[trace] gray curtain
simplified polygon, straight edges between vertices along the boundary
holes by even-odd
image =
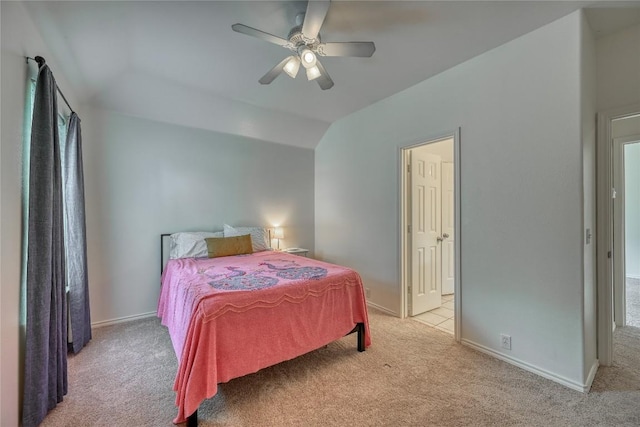
[[[69,312],[71,329],[70,348],[76,354],[91,340],[91,328],[87,271],[86,233],[82,149],[82,144],[80,120],[76,113],[72,112],[69,123],[66,143],[63,149],[63,170],[65,230],[66,263],[69,292]]]
[[[65,255],[63,239],[64,234],[60,144],[57,128],[57,86],[49,67],[41,62],[35,92],[30,149],[28,238],[26,280],[26,320],[23,411],[23,427],[38,426],[49,410],[61,402],[67,391],[67,315],[65,280]]]

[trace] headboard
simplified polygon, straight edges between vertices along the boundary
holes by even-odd
[[[160,244],[160,248],[161,266],[160,264],[161,272],[161,276],[162,274],[165,266],[168,260],[169,255],[168,244],[169,246],[169,241],[168,237],[174,233],[163,233],[160,237],[161,240]]]

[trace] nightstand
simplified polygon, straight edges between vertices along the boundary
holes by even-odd
[[[283,249],[282,252],[288,253],[290,254],[302,256],[307,257],[308,255],[309,250],[308,249],[298,248],[286,248],[288,249]]]

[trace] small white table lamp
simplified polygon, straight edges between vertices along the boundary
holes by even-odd
[[[277,240],[277,250],[280,250],[280,240],[285,238],[284,237],[283,228],[281,227],[276,227],[274,230],[272,238]]]

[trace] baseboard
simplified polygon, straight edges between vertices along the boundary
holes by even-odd
[[[113,319],[95,322],[91,324],[92,328],[96,328],[113,325],[132,321],[150,317],[156,316],[157,312],[153,310],[153,312],[144,313],[136,315],[129,316]]]
[[[487,354],[501,360],[547,379],[551,380],[574,390],[585,393],[589,391],[590,385],[590,381],[586,384],[582,384],[543,369],[520,360],[503,354],[484,346],[462,338],[461,343],[483,353]],[[598,366],[592,368],[594,377]]]
[[[400,317],[398,314],[391,310],[372,302],[368,301],[367,300],[367,305],[370,307],[386,313],[396,317]]]
[[[593,363],[588,376],[587,379],[585,386],[585,392],[589,391],[595,378],[595,376],[599,367],[599,361],[597,358]]]

